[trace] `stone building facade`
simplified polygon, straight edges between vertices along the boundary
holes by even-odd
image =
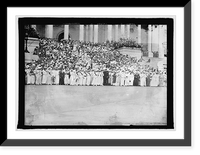
[[[165,56],[163,55],[167,53],[166,47],[167,43],[167,26],[165,25],[140,25],[130,24],[122,25],[124,24],[114,25],[107,25],[103,24],[95,25],[84,25],[74,24],[71,24],[67,25],[36,25],[36,29],[40,35],[40,37],[51,38],[58,39],[56,40],[66,39],[70,36],[71,39],[74,40],[89,41],[97,43],[101,43],[106,41],[109,40],[117,41],[121,38],[128,38],[133,40],[142,45],[142,50],[148,53],[148,56],[151,57],[153,56],[152,52],[157,52],[160,58],[162,58]]]

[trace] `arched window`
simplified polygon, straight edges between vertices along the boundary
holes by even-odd
[[[63,32],[59,34],[58,37],[58,41],[62,40],[63,38],[64,40],[64,32]]]

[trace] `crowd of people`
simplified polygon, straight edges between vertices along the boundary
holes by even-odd
[[[142,45],[137,43],[136,41],[128,38],[120,38],[120,40],[118,41],[112,41],[110,42],[111,46],[114,46],[116,50],[117,49],[122,47],[137,48],[142,48]]]
[[[121,46],[129,46],[135,43],[128,40],[120,40],[118,43],[114,42],[97,43],[76,41],[70,39],[58,41],[51,39],[44,38],[40,39],[39,46],[35,49],[35,53],[40,57],[37,61],[35,60],[30,63],[25,64],[25,70],[26,84],[39,85],[66,85],[89,86],[103,86],[107,85],[120,86],[167,86],[167,75],[166,71],[160,71],[147,65],[140,65],[139,61],[144,61],[129,56],[121,54],[117,49]]]

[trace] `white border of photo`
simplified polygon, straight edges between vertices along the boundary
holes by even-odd
[[[140,7],[132,8],[117,8],[113,7],[99,8],[78,8],[72,7],[68,8],[64,7],[58,8],[30,8],[8,8],[7,11],[7,81],[8,79],[7,88],[7,138],[10,139],[183,139],[184,137],[184,12],[183,8],[175,8],[177,7],[169,8],[138,8]],[[68,129],[64,130],[58,129],[21,130],[17,129],[18,115],[18,68],[19,49],[18,42],[18,17],[113,17],[118,18],[122,17],[133,18],[173,18],[174,20],[174,83],[174,119],[175,129],[130,129],[132,130],[124,129],[88,129],[83,130],[77,129]]]

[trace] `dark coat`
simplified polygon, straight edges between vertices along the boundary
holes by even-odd
[[[151,76],[149,74],[146,78],[146,86],[150,86],[151,78]]]
[[[135,74],[134,77],[133,87],[134,86],[139,86],[140,79],[140,75],[139,74]]]
[[[103,77],[103,85],[108,85],[109,73],[108,71],[104,71],[103,74],[104,74]]]
[[[59,74],[59,85],[64,85],[64,72],[60,71]]]

